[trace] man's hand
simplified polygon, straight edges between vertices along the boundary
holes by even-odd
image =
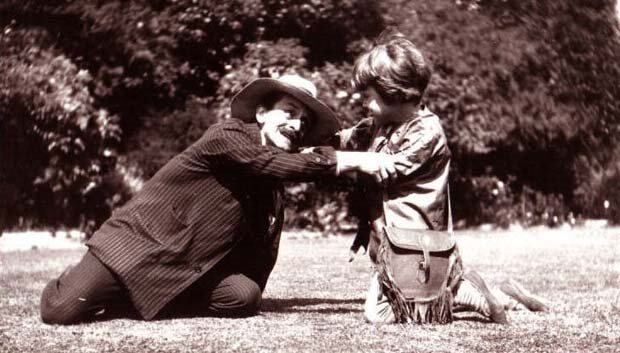
[[[351,246],[350,245],[349,258],[349,262],[353,261],[360,248],[364,248],[363,253],[365,254],[367,250],[369,242],[369,239],[371,231],[371,225],[369,221],[360,219],[357,225],[358,226],[357,233]]]
[[[338,164],[338,172],[341,173],[356,170],[373,176],[376,181],[380,183],[385,183],[395,179],[397,175],[397,169],[404,169],[412,167],[412,163],[403,156],[390,155],[385,153],[363,152],[347,152],[337,151],[336,153]]]

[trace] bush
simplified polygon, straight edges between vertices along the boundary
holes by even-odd
[[[0,25],[13,41],[2,47],[3,68],[14,68],[2,94],[3,109],[29,117],[2,119],[2,143],[31,152],[34,166],[55,163],[72,164],[68,156],[80,149],[73,141],[54,134],[60,157],[49,158],[46,149],[51,142],[29,130],[30,119],[62,113],[63,94],[82,103],[80,117],[104,111],[110,126],[120,127],[124,133],[119,148],[129,168],[140,167],[142,177],[149,178],[163,163],[198,137],[208,125],[226,118],[231,96],[252,79],[296,72],[313,80],[319,88],[321,98],[340,115],[345,127],[363,117],[360,95],[350,92],[351,62],[385,24],[394,24],[426,52],[435,68],[425,101],[443,120],[453,155],[454,197],[460,204],[459,216],[471,225],[483,222],[540,224],[572,213],[616,219],[613,185],[617,178],[620,125],[620,46],[614,0],[537,2],[533,1],[440,0],[431,2],[352,0],[238,0],[223,2],[204,0],[111,1],[101,2],[53,0],[44,2],[7,0],[0,3]],[[323,186],[305,185],[303,203],[299,189],[288,197],[307,206],[302,209],[290,204],[300,216],[290,224],[312,223],[317,228],[326,227],[312,211],[321,209],[339,219],[348,202],[341,188],[332,199],[314,194]],[[42,174],[29,167],[21,171],[24,180],[9,180],[23,190]],[[24,199],[24,195],[4,186],[6,200]],[[104,170],[114,173],[115,154],[101,162]],[[488,194],[500,180],[506,185],[505,195]],[[36,75],[60,76],[54,83],[39,81]],[[32,63],[23,48],[40,48]],[[47,93],[38,96],[33,89],[12,86],[32,84]],[[32,210],[42,200],[29,198],[24,207]],[[49,178],[72,182],[80,178],[53,176]],[[78,196],[67,199],[67,204],[81,204]],[[42,131],[57,129],[42,120]],[[600,208],[605,199],[612,205],[606,211]],[[107,145],[98,137],[92,139],[94,145]],[[36,69],[26,74],[27,64]],[[76,86],[71,92],[64,86]]]
[[[387,11],[400,28],[428,53],[436,69],[425,100],[444,121],[452,152],[455,178],[482,179],[492,177],[497,180],[512,180],[514,197],[537,198],[527,192],[538,195],[549,204],[562,202],[561,213],[567,208],[587,216],[595,216],[582,204],[580,195],[591,194],[598,188],[590,183],[617,161],[618,154],[613,152],[620,134],[620,102],[614,98],[620,96],[620,46],[614,0],[541,2],[537,1],[444,1],[431,2],[409,2],[402,8]],[[458,195],[461,191],[455,189],[455,197],[468,202],[465,207],[481,211],[464,213],[469,224],[489,220],[485,212],[486,194]],[[499,223],[514,212],[508,208],[504,213],[498,212]],[[461,190],[469,193],[471,186]]]
[[[25,2],[10,0],[0,3],[0,25],[21,35],[35,27],[43,34],[28,44],[34,47],[46,47],[44,38],[54,37],[54,53],[62,53],[65,62],[78,72],[88,72],[88,79],[82,83],[89,97],[89,107],[106,107],[101,111],[114,120],[110,126],[121,127],[123,134],[120,149],[126,158],[126,165],[131,168],[140,167],[138,174],[147,179],[166,161],[200,136],[209,125],[225,117],[232,91],[252,79],[266,74],[247,70],[246,77],[232,78],[226,77],[248,50],[253,52],[262,39],[285,39],[261,55],[262,59],[276,57],[290,71],[302,66],[307,74],[317,71],[308,66],[308,59],[315,65],[324,65],[335,74],[339,70],[328,61],[345,58],[350,41],[380,28],[381,19],[372,0],[331,1],[278,1],[240,0],[224,2],[186,0],[145,2],[116,0],[104,2],[72,1]],[[62,201],[78,208],[81,203],[78,196]],[[104,169],[113,171],[114,151]],[[277,62],[266,60],[259,64],[265,69],[269,63],[278,66]],[[16,45],[4,47],[3,57]],[[43,202],[37,199],[29,203],[39,205]],[[296,45],[298,51],[286,52]],[[30,148],[36,148],[36,143],[29,142]],[[51,222],[51,216],[41,222]],[[332,92],[324,91],[325,97]],[[227,82],[235,87],[226,87]]]
[[[89,192],[100,187],[104,176],[113,169],[116,152],[114,147],[120,139],[120,131],[117,118],[103,109],[97,108],[87,86],[93,81],[88,71],[78,69],[73,62],[53,49],[37,46],[34,42],[46,42],[46,34],[35,30],[27,31],[13,31],[9,28],[2,37],[0,71],[5,74],[0,84],[0,177],[3,193],[0,197],[3,201],[0,218],[2,229],[29,220],[35,225],[76,226],[80,216],[100,218],[108,214],[83,214]]]
[[[585,165],[582,170],[586,170],[589,177],[586,182],[582,183],[575,192],[576,204],[581,206],[575,209],[580,213],[589,215],[593,217],[608,219],[611,223],[620,224],[620,191],[617,189],[620,181],[620,161],[616,160],[608,165],[604,168],[596,168],[586,169]],[[616,155],[620,155],[620,147],[616,147],[614,151]]]
[[[31,27],[38,26],[59,38],[57,45],[69,57],[77,61],[93,75],[92,89],[95,99],[122,118],[121,125],[130,149],[140,146],[140,141],[132,141],[133,136],[145,127],[146,120],[161,119],[170,112],[182,110],[192,97],[206,98],[217,92],[220,80],[233,60],[238,60],[248,49],[247,45],[263,40],[297,39],[310,50],[303,54],[317,63],[345,59],[348,42],[379,30],[382,22],[373,0],[336,0],[306,1],[236,0],[232,1],[190,0],[161,1],[117,0],[103,2],[67,1],[26,2],[9,0],[0,4],[0,11],[7,20],[13,20],[17,26]]]
[[[333,181],[331,182],[290,184],[285,190],[285,222],[284,226],[289,229],[299,229],[319,231],[326,235],[350,231],[356,227],[355,222],[355,218],[349,213],[349,190],[342,181]]]
[[[469,226],[488,223],[507,229],[510,225],[518,224],[524,226],[546,225],[551,227],[558,226],[566,222],[574,222],[574,217],[567,207],[562,195],[554,194],[546,194],[526,186],[518,186],[514,177],[509,177],[507,181],[503,181],[493,175],[486,175],[469,178],[465,178],[454,183],[457,196],[453,198],[454,204],[453,211],[456,217],[465,220]]]

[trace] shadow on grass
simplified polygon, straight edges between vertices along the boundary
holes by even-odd
[[[455,315],[453,317],[454,321],[475,322],[489,324],[494,324],[494,322],[475,313],[470,313],[472,312],[465,313],[462,311],[455,311]]]
[[[289,298],[285,299],[271,298],[265,298],[262,300],[261,311],[265,312],[292,313],[296,312],[317,313],[336,314],[340,313],[363,312],[363,307],[364,299],[342,299],[320,298]],[[486,323],[492,324],[490,320],[470,311],[455,309],[454,321],[460,321]]]
[[[286,299],[268,298],[262,299],[261,312],[278,312],[282,313],[299,312],[332,313],[340,313],[361,312],[364,299],[340,299],[318,298],[290,298]]]

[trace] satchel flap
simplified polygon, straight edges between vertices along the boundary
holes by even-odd
[[[418,229],[409,229],[392,227],[384,227],[384,231],[390,243],[397,247],[404,249],[422,251],[423,248],[430,252],[440,252],[452,249],[456,243],[455,238],[445,231],[441,231]]]

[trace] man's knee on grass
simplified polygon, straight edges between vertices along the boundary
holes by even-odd
[[[59,297],[54,289],[57,285],[58,280],[52,280],[45,288],[42,294],[40,306],[40,316],[42,321],[47,324],[69,325],[77,323],[84,320],[83,313],[77,304],[67,299]]]
[[[260,310],[262,299],[262,294],[258,285],[252,282],[251,289],[246,287],[246,291],[240,295],[236,297],[232,307],[230,311],[231,316],[252,316],[257,314]]]
[[[221,282],[213,293],[211,299],[210,308],[213,313],[219,316],[234,317],[243,317],[255,315],[260,311],[262,296],[261,290],[257,283],[242,274],[236,274],[228,277]]]

